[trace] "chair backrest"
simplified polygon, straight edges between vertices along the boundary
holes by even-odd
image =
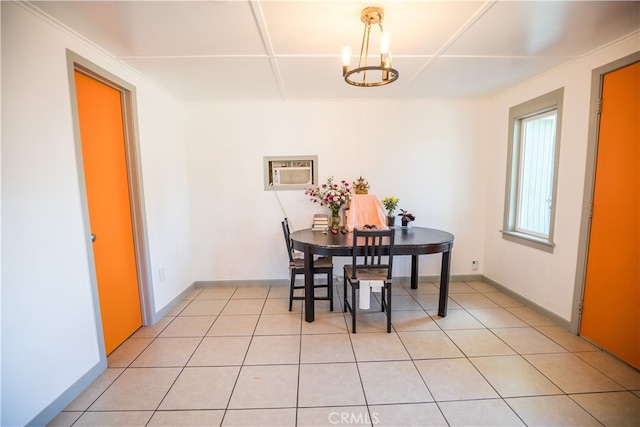
[[[387,269],[387,279],[392,279],[392,269],[394,246],[395,229],[391,228],[382,230],[378,229],[353,229],[353,245],[354,249],[352,262],[353,270],[353,278],[357,278],[358,270],[376,269],[374,270]],[[362,250],[355,250],[356,246]],[[361,251],[361,255],[357,254]]]
[[[290,230],[287,217],[282,222],[282,227],[286,244],[288,256],[289,256],[289,261],[292,262],[294,261],[293,254],[293,250],[292,243],[290,237]]]

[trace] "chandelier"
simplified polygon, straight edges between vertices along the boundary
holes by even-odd
[[[343,64],[343,76],[346,82],[354,86],[367,87],[382,86],[393,82],[398,79],[399,73],[391,66],[391,56],[389,50],[389,33],[383,30],[382,23],[384,16],[384,9],[377,7],[367,7],[361,11],[361,20],[364,24],[364,31],[358,65],[358,67],[351,70],[349,68],[352,52],[350,46],[346,45],[342,48],[341,53]],[[367,60],[369,52],[369,40],[371,25],[378,24],[381,33],[380,40],[380,65],[367,66]]]

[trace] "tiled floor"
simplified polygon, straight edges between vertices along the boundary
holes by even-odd
[[[394,286],[393,331],[387,335],[384,314],[373,309],[358,316],[358,334],[349,333],[350,318],[341,311],[342,289],[337,285],[335,312],[328,312],[328,301],[317,302],[315,323],[303,321],[301,301],[295,301],[294,312],[288,312],[287,287],[198,288],[158,324],[141,329],[108,357],[109,368],[50,425],[149,426],[322,426],[349,425],[388,426],[602,426],[640,426],[640,373],[624,364],[486,284],[478,282],[456,282],[451,284],[448,317],[437,317],[437,285],[422,282],[417,290]]]

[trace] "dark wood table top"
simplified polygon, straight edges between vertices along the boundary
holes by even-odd
[[[453,244],[454,236],[448,232],[429,228],[409,226],[410,227],[395,227],[394,255],[419,255],[445,252],[450,251]],[[351,232],[334,234],[330,232],[314,231],[310,229],[305,229],[290,233],[294,249],[303,251],[305,246],[309,246],[312,253],[320,255],[345,256],[352,256],[353,235]]]

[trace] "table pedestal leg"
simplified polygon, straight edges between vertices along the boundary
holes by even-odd
[[[447,312],[448,298],[448,291],[450,275],[450,250],[442,253],[442,261],[440,282],[438,315],[441,317],[446,317]]]
[[[416,255],[412,255],[411,260],[411,289],[417,289],[418,287],[418,256]]]

